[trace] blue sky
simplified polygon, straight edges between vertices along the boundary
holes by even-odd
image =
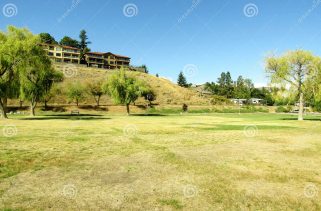
[[[263,64],[264,58],[269,52],[282,53],[288,50],[302,48],[321,56],[321,0],[217,0],[73,0],[0,0],[0,29],[4,30],[9,24],[21,27],[28,27],[33,33],[50,32],[58,41],[65,35],[77,38],[80,30],[85,28],[92,43],[90,47],[93,51],[112,52],[124,55],[131,56],[133,65],[147,64],[151,73],[176,80],[179,72],[184,70],[188,77],[188,81],[199,84],[208,81],[215,81],[222,71],[230,71],[234,79],[239,75],[250,78],[257,84],[263,84],[267,82]],[[12,4],[16,7],[12,14],[8,9],[8,4]]]

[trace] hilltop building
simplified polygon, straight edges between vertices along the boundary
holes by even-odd
[[[110,52],[105,53],[99,52],[89,52],[85,54],[86,63],[90,67],[94,67],[108,69],[120,69],[121,67],[130,68],[130,58],[126,56],[117,55]],[[43,43],[41,45],[51,59],[56,62],[71,63],[76,64],[80,64],[80,49],[72,47],[59,45],[55,44],[47,44]]]

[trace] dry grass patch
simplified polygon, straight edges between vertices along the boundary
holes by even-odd
[[[202,115],[136,116],[114,116],[94,117],[90,119],[86,117],[57,119],[42,117],[36,120],[16,119],[1,122],[1,131],[8,125],[15,126],[18,132],[12,137],[0,136],[0,209],[44,210],[48,209],[59,210],[63,209],[72,210],[194,210],[320,210],[321,192],[321,155],[319,137],[321,130],[321,121],[308,121],[300,122],[284,119],[292,116],[261,114],[213,114],[208,116]],[[250,134],[245,127],[250,125],[257,127]]]

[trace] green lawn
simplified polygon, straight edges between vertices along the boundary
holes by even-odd
[[[321,210],[321,117],[306,117],[310,120],[302,122],[295,121],[295,116],[270,114],[185,114],[180,115],[126,116],[83,116],[77,117],[61,116],[45,116],[34,119],[16,117],[6,121],[0,120],[0,210],[177,210]]]

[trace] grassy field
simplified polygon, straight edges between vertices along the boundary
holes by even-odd
[[[155,114],[150,116],[138,115],[129,117],[120,115],[71,117],[62,115],[54,116],[44,116],[34,119],[23,117],[16,117],[7,121],[0,121],[0,210],[169,210],[321,210],[321,117],[309,117],[307,121],[297,123],[295,116],[270,114],[208,114],[159,115]]]

